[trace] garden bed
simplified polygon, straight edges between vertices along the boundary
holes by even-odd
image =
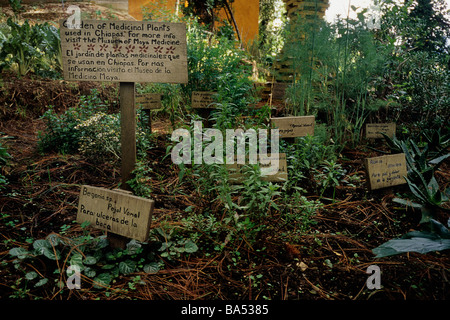
[[[111,248],[103,231],[76,222],[80,188],[85,185],[114,189],[120,187],[120,121],[117,83],[65,82],[55,66],[42,70],[45,64],[37,64],[22,76],[18,76],[16,65],[3,69],[0,96],[0,229],[1,237],[0,298],[103,300],[129,299],[150,300],[271,300],[444,300],[449,298],[450,258],[447,250],[424,253],[409,252],[378,258],[372,250],[393,239],[397,239],[434,221],[447,229],[449,202],[442,196],[450,184],[450,160],[441,156],[448,151],[448,124],[435,129],[448,112],[438,104],[443,100],[436,98],[433,111],[406,106],[422,93],[411,79],[410,97],[393,86],[389,77],[400,76],[364,69],[360,74],[375,73],[362,87],[340,86],[340,68],[324,74],[326,79],[308,87],[313,100],[291,86],[286,92],[290,99],[268,102],[255,87],[246,54],[227,36],[214,36],[191,20],[188,37],[188,61],[189,83],[185,85],[136,84],[137,93],[161,93],[163,109],[152,113],[152,133],[148,129],[144,112],[137,108],[137,164],[130,184],[135,195],[155,200],[149,240],[144,244],[130,239],[125,249]],[[219,165],[177,165],[171,162],[171,132],[180,127],[192,130],[193,122],[201,119],[189,103],[193,91],[215,91],[217,109],[203,112],[208,124],[223,130],[234,127],[267,128],[270,116],[284,117],[294,111],[299,114],[316,113],[314,136],[292,138],[281,142],[281,149],[287,156],[288,181],[273,183],[262,180],[256,167],[249,168],[242,185],[229,183],[227,168]],[[370,191],[363,159],[401,151],[413,152],[416,166],[423,165],[424,176],[432,172],[436,183],[425,187],[436,196],[424,200],[412,183]],[[362,133],[362,122],[381,122],[394,119],[398,122],[399,140],[367,140]],[[68,266],[82,266],[81,290],[67,288]],[[368,288],[368,268],[374,265],[381,269],[381,289]],[[371,65],[359,51],[350,56],[348,73]],[[90,18],[127,19],[117,14],[93,8]],[[414,208],[395,198],[419,201],[421,205],[431,205],[432,213]],[[400,70],[420,55],[400,61],[398,56],[385,54]],[[362,98],[375,109],[355,117]],[[439,68],[430,76],[437,85],[447,74]],[[38,19],[56,19],[49,13],[56,8],[39,4],[49,10]],[[36,8],[28,7],[18,18],[30,18]],[[37,75],[39,71],[51,71],[53,80]],[[375,47],[373,35],[364,33],[364,40]],[[427,128],[437,135],[427,137]],[[411,116],[423,115],[415,123]],[[432,161],[431,152],[440,157]]]

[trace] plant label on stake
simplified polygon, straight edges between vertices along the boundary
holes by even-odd
[[[89,221],[91,226],[109,232],[140,241],[146,241],[148,237],[154,204],[153,200],[138,197],[122,192],[84,185],[81,188],[78,207],[77,222],[81,223]]]
[[[143,21],[124,21],[82,20],[76,29],[70,29],[73,25],[72,21],[60,20],[61,49],[64,79],[71,81],[107,81],[120,82],[119,93],[120,97],[121,129],[121,151],[122,161],[121,168],[122,188],[126,190],[132,190],[127,183],[131,178],[131,174],[134,169],[136,160],[136,137],[135,82],[184,83],[188,82],[186,27],[184,23],[153,22]],[[124,246],[124,239],[118,238],[118,246]]]

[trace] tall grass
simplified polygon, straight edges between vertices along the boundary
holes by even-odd
[[[308,23],[297,19],[298,23],[293,26],[291,36],[298,38],[289,39],[285,48],[287,58],[292,61],[294,72],[294,79],[287,91],[287,95],[289,102],[288,112],[294,115],[303,115],[312,114],[319,115],[318,119],[323,119],[332,131],[334,142],[342,149],[349,140],[353,146],[359,142],[362,127],[370,112],[375,110],[380,104],[373,93],[377,79],[381,78],[385,71],[385,64],[387,51],[376,41],[373,34],[365,24],[363,15],[359,15],[359,19],[355,20],[348,18],[339,20],[332,24],[319,20]]]

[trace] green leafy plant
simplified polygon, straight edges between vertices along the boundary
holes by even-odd
[[[422,213],[422,218],[420,223],[427,223],[431,218],[435,218],[434,213],[439,210],[450,212],[450,209],[444,208],[442,205],[449,200],[450,193],[450,189],[446,189],[443,193],[440,189],[435,177],[433,175],[428,181],[420,172],[413,168],[413,171],[420,181],[419,183],[415,183],[406,177],[405,178],[411,191],[418,203],[398,198],[394,198],[393,201],[401,204],[420,209]]]
[[[291,195],[285,195],[285,201],[284,199],[285,206],[284,211],[285,213],[283,218],[287,224],[296,226],[292,231],[288,231],[288,233],[293,233],[301,235],[308,233],[313,225],[317,224],[317,221],[313,219],[319,209],[320,210],[324,205],[318,200],[308,200],[300,191],[296,191]]]
[[[321,170],[317,170],[317,173],[314,175],[316,180],[318,183],[320,190],[320,196],[322,197],[324,193],[328,188],[333,187],[333,199],[334,201],[336,187],[340,185],[340,181],[346,176],[346,170],[342,168],[342,165],[332,160],[330,161],[324,160],[322,163]]]
[[[242,62],[247,58],[244,52],[236,47],[236,42],[225,37],[216,36],[207,31],[199,22],[194,19],[190,19],[187,24],[188,30],[187,36],[188,72],[189,83],[181,87],[189,102],[193,91],[210,91],[217,92],[217,102],[224,104],[233,104],[236,108],[235,115],[241,113],[247,109],[249,103],[253,101],[251,94],[253,86],[249,77],[251,74],[251,66]]]
[[[240,200],[238,203],[238,208],[243,210],[253,221],[258,221],[261,216],[266,216],[272,209],[279,210],[277,203],[276,205],[277,200],[281,195],[280,191],[281,187],[280,185],[261,180],[261,171],[259,165],[247,165],[242,168],[241,172],[245,176],[241,185],[236,185],[234,189],[235,192],[241,195]]]
[[[16,15],[22,11],[23,11],[23,7],[21,1],[22,0],[8,0],[9,3],[15,15]]]
[[[146,163],[142,161],[138,161],[135,166],[135,168],[132,173],[133,178],[126,183],[132,188],[134,194],[137,196],[149,198],[151,197],[152,190],[151,183],[151,179],[149,176],[152,170]]]
[[[437,147],[430,143],[421,148],[415,143],[413,139],[409,139],[405,141],[399,139],[395,137],[391,138],[382,133],[392,153],[404,153],[408,168],[408,176],[411,181],[415,183],[420,183],[421,175],[424,175],[425,180],[430,181],[434,175],[435,172],[446,159],[450,157],[450,153],[446,154],[447,150],[446,149]],[[440,149],[436,153],[436,148]]]
[[[172,228],[169,226],[165,226],[163,227],[154,229],[152,233],[157,240],[160,245],[158,249],[161,257],[169,260],[173,260],[180,257],[181,254],[186,253],[188,254],[198,252],[198,247],[195,242],[188,238],[185,238],[179,233],[177,228]]]
[[[375,255],[376,253],[376,258],[380,258],[403,253],[410,252],[416,252],[424,254],[429,252],[446,250],[450,249],[450,231],[441,223],[433,219],[428,222],[426,230],[409,232],[399,239],[393,239],[372,250]]]
[[[296,188],[300,185],[306,186],[311,183],[313,176],[314,169],[318,168],[320,163],[326,160],[329,161],[334,161],[336,157],[334,151],[335,149],[333,144],[329,144],[325,141],[326,137],[318,135],[297,138],[294,144],[285,144],[282,140],[279,151],[287,154],[288,173],[289,179],[287,183],[287,191],[292,188]]]
[[[7,68],[16,70],[19,75],[23,76],[32,71],[37,74],[54,78],[59,77],[62,65],[61,62],[60,39],[58,30],[47,23],[43,24],[39,24],[31,26],[27,20],[21,25],[15,22],[11,19],[7,19],[7,24],[10,29],[10,35],[3,41],[0,53],[1,62],[0,65],[0,70]]]
[[[92,90],[90,95],[86,96],[81,96],[79,105],[76,107],[71,107],[63,113],[59,115],[55,111],[53,106],[49,106],[47,111],[43,114],[42,118],[46,126],[44,132],[38,132],[40,150],[44,152],[54,150],[64,153],[74,153],[78,151],[83,133],[81,130],[75,129],[78,125],[92,117],[96,113],[101,112],[106,113],[106,106],[99,96],[99,92],[96,90]]]
[[[422,216],[419,223],[423,230],[410,232],[406,234],[400,239],[393,239],[372,250],[378,258],[411,251],[422,253],[450,249],[450,232],[442,223],[437,220],[437,213],[440,211],[449,213],[450,209],[443,207],[444,203],[448,202],[450,198],[450,189],[446,189],[445,191],[441,191],[434,175],[428,177],[423,173],[414,168],[412,170],[417,182],[405,177],[416,202],[410,200],[398,198],[394,198],[393,201],[400,204],[417,209],[420,209]],[[450,227],[450,218],[447,223]]]
[[[334,140],[337,148],[343,149],[347,141],[352,141],[353,146],[359,142],[361,129],[366,119],[372,111],[377,110],[380,106],[374,94],[377,83],[386,71],[385,60],[389,52],[389,48],[380,44],[375,38],[372,32],[367,29],[362,12],[358,14],[358,19],[339,19],[336,23],[330,24],[321,21],[307,22],[303,19],[297,19],[292,27],[292,31],[287,37],[283,58],[292,64],[293,74],[292,82],[286,91],[286,97],[288,102],[287,113],[295,115],[321,114],[326,117],[326,122],[332,130]]]
[[[67,278],[73,274],[73,267],[77,266],[81,273],[84,280],[88,280],[94,289],[108,289],[121,275],[127,275],[137,272],[156,273],[164,266],[163,262],[157,258],[153,247],[144,245],[134,240],[129,241],[125,249],[110,249],[106,237],[102,236],[95,238],[89,235],[72,238],[63,237],[56,234],[51,234],[45,239],[34,240],[30,248],[18,247],[12,248],[8,254],[13,257],[13,266],[24,273],[23,278],[29,288],[35,288],[52,285],[61,290],[65,287]],[[189,243],[186,253],[192,250]],[[46,266],[43,270],[39,270],[39,265]],[[72,270],[69,270],[70,265]]]

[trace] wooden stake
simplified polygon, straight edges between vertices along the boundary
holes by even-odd
[[[132,171],[134,170],[136,161],[136,123],[135,100],[135,82],[120,82],[119,94],[120,100],[121,138],[121,176],[122,180],[121,189],[127,191],[131,191],[131,187],[127,183],[132,177]],[[127,242],[128,244],[129,239],[120,235],[109,232],[108,231],[107,236],[109,243],[112,248],[118,248],[125,249]]]
[[[130,187],[126,182],[132,178],[132,171],[134,170],[136,161],[136,122],[135,99],[135,83],[131,82],[120,82],[120,103],[121,125],[121,155],[122,159],[121,168],[121,174],[122,180],[121,189],[131,191]]]

